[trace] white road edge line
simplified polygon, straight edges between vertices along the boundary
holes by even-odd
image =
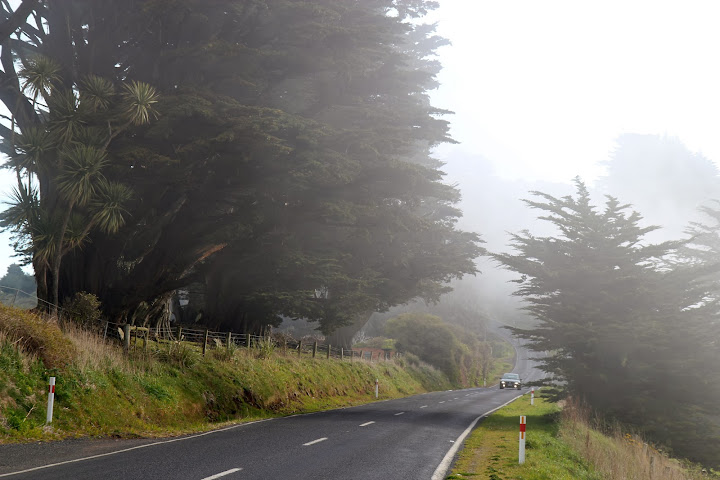
[[[375,421],[371,421],[364,423],[358,426],[363,427],[376,423],[375,422]]]
[[[146,444],[119,450],[71,460],[45,465],[8,473],[0,474],[0,477],[6,477],[39,470],[92,459],[104,457],[126,452],[158,445],[183,441],[218,433],[249,425],[274,420],[276,420],[272,418],[233,425],[225,428],[209,431],[194,435]]]
[[[203,479],[201,480],[215,480],[222,477],[242,470],[242,468],[234,468],[211,476]]]
[[[503,404],[477,417],[470,425],[457,439],[440,463],[433,474],[430,480],[441,480],[445,479],[453,459],[465,439],[475,426],[479,420],[489,415],[499,409],[511,403],[523,395],[518,395],[518,396]]]
[[[328,439],[327,437],[323,437],[313,441],[303,444],[303,446],[310,446],[319,443]]]
[[[394,414],[394,416],[398,416],[403,414],[406,412],[401,412]]]

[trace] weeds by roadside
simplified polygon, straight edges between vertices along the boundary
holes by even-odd
[[[486,478],[493,480],[539,480],[543,479],[564,480],[696,480],[709,478],[699,467],[682,464],[642,441],[639,437],[622,433],[618,426],[603,434],[599,421],[593,420],[588,410],[573,402],[569,402],[559,405],[537,397],[534,406],[530,406],[528,396],[523,396],[509,405],[499,410],[479,424],[467,440],[449,479]],[[518,442],[519,418],[522,414],[527,417],[526,464],[518,465]]]

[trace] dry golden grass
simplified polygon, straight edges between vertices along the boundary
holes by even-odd
[[[637,435],[623,434],[619,428],[615,428],[607,435],[601,434],[597,426],[598,422],[592,420],[588,409],[572,401],[567,401],[562,411],[562,423],[559,436],[589,462],[606,478],[614,480],[692,480],[702,477],[683,468],[677,460],[670,458],[650,445]]]
[[[0,330],[10,342],[15,344],[25,352],[37,356],[42,359],[47,368],[64,368],[72,362],[77,353],[73,345],[62,333],[56,322],[48,320],[32,313],[0,304]]]
[[[78,353],[74,362],[79,369],[84,372],[92,370],[104,370],[108,368],[113,368],[126,373],[136,373],[137,367],[137,363],[125,354],[122,349],[115,345],[109,343],[96,333],[81,328],[69,322],[63,325],[63,332],[70,340],[75,347]]]

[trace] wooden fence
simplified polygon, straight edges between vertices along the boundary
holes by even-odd
[[[204,356],[209,349],[234,348],[259,349],[269,347],[276,351],[281,351],[286,354],[296,354],[300,356],[310,356],[314,358],[332,358],[351,361],[358,359],[368,361],[390,360],[399,356],[397,352],[386,350],[381,353],[373,350],[349,349],[334,346],[316,341],[308,341],[298,340],[282,335],[267,335],[263,336],[225,332],[217,332],[206,329],[193,329],[180,326],[172,328],[149,328],[109,322],[105,322],[103,330],[103,338],[108,339],[115,338],[123,344],[126,351],[133,349],[147,349],[148,342],[177,342],[198,346]]]
[[[133,349],[147,349],[149,341],[162,342],[177,342],[198,346],[204,356],[209,349],[229,348],[257,348],[270,347],[288,354],[294,353],[300,356],[312,356],[312,358],[332,358],[351,361],[358,359],[369,361],[389,360],[401,355],[388,349],[381,352],[376,349],[346,349],[312,340],[308,341],[298,340],[282,335],[271,335],[261,336],[228,332],[217,332],[204,329],[192,329],[179,326],[170,328],[166,327],[143,327],[104,321],[102,328],[103,339],[115,339],[123,344],[126,351]],[[23,308],[32,308],[42,303],[34,293],[28,293],[12,287],[0,286],[0,302]],[[60,307],[58,311],[62,319],[64,312]]]

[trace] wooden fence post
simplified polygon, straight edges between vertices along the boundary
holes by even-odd
[[[360,350],[359,354],[360,354],[359,356],[361,360],[364,360],[364,351],[362,350]]]
[[[330,359],[331,351],[331,344],[328,344],[327,347],[327,357],[325,358]]]
[[[207,343],[208,339],[209,331],[208,329],[205,329],[203,345],[202,350],[202,355],[205,356],[207,347]]]
[[[227,350],[230,350],[230,346],[232,342],[232,332],[228,332],[227,336],[226,345]]]
[[[317,341],[314,341],[313,348],[312,358],[316,358],[318,343]]]
[[[302,340],[299,341],[298,350],[298,355],[300,358],[302,351]]]
[[[105,324],[104,331],[103,340],[106,340],[107,336],[107,332],[109,324],[109,321],[106,321]]]
[[[287,353],[287,338],[284,338],[283,341],[283,354],[286,355]]]
[[[246,335],[246,348],[249,350],[251,347],[251,335],[252,334],[248,333]]]
[[[129,352],[130,346],[130,325],[126,323],[123,327],[124,339],[123,338],[124,344],[124,348],[126,352]]]
[[[350,352],[350,363],[353,363],[354,354],[354,350],[351,349]]]
[[[147,352],[148,340],[149,332],[149,328],[144,332],[143,343],[143,348],[144,352]]]
[[[342,362],[344,359],[344,349],[345,348],[341,347],[340,352],[340,358]]]
[[[180,326],[178,326],[177,334],[177,338],[178,342],[180,342],[182,338],[182,327]]]

